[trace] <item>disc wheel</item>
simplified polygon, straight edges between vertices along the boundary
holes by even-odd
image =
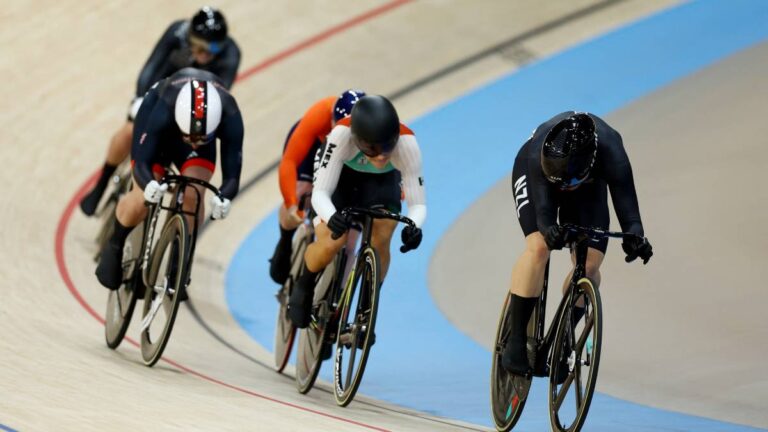
[[[380,264],[377,252],[372,247],[366,247],[357,258],[357,264],[346,288],[342,293],[336,342],[336,350],[334,366],[334,392],[336,401],[339,406],[347,406],[353,399],[361,383],[373,339],[378,306],[380,281]]]
[[[585,304],[584,316],[574,323],[573,309],[566,309],[558,326],[551,358],[549,393],[549,407],[552,430],[573,432],[581,430],[586,418],[595,389],[601,350],[602,324],[602,311],[599,293],[589,279],[583,278],[578,281],[575,293],[577,304]]]
[[[141,349],[144,362],[147,366],[153,366],[161,357],[170,337],[181,299],[182,291],[186,289],[187,273],[190,243],[186,221],[180,214],[175,214],[168,219],[154,249],[148,273],[147,286],[145,291],[141,335]]]

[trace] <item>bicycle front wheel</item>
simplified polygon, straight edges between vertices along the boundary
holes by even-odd
[[[190,239],[186,222],[183,216],[179,214],[175,214],[168,219],[158,240],[153,253],[148,273],[147,286],[145,291],[141,335],[141,349],[144,362],[147,366],[152,366],[160,359],[169,339],[175,320],[183,291],[186,287],[188,263],[190,251]]]
[[[353,399],[359,387],[365,368],[373,339],[378,306],[380,279],[380,263],[378,254],[372,247],[366,247],[357,258],[357,264],[354,268],[347,285],[341,296],[336,352],[334,365],[335,397],[338,406],[347,406]]]
[[[278,311],[275,332],[274,355],[276,372],[281,373],[287,364],[291,353],[296,332],[295,327],[287,315],[287,307],[293,286],[301,271],[304,261],[303,257],[310,239],[308,237],[306,231],[306,226],[302,224],[297,231],[295,239],[292,246],[291,269],[288,278],[276,295],[278,303]]]
[[[584,304],[584,314],[582,318],[574,317],[574,308],[566,308],[559,323],[551,358],[549,394],[550,419],[553,430],[570,432],[579,431],[585,422],[595,388],[601,351],[602,323],[602,310],[599,292],[588,278],[582,278],[577,283],[575,294],[576,304]]]

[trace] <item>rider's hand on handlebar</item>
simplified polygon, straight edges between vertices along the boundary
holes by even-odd
[[[342,236],[350,227],[352,222],[349,218],[344,215],[340,211],[336,211],[331,217],[327,223],[328,228],[330,229],[333,234],[333,238],[336,239]]]
[[[634,236],[625,236],[623,240],[622,247],[627,256],[626,255],[625,261],[629,263],[639,257],[643,260],[643,264],[647,264],[653,254],[652,247],[646,238],[632,235]]]
[[[168,189],[168,184],[164,183],[160,183],[155,180],[151,180],[146,186],[144,190],[144,199],[148,202],[153,204],[157,204],[161,201],[164,194]]]
[[[211,217],[214,219],[222,219],[226,218],[231,208],[231,201],[226,198],[221,198],[217,195],[213,195],[210,200],[212,211]]]
[[[550,250],[558,250],[562,249],[565,245],[565,237],[566,231],[559,225],[555,225],[548,226],[542,234],[547,245]]]
[[[417,227],[406,226],[401,233],[401,237],[403,245],[400,249],[401,253],[405,253],[411,250],[414,250],[418,248],[422,240],[422,230]]]

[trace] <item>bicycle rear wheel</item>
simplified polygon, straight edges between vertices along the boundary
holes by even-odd
[[[498,431],[510,431],[515,425],[523,412],[532,381],[532,375],[518,376],[506,371],[501,364],[501,358],[511,331],[510,314],[510,294],[507,294],[498,324],[492,361],[491,376],[491,408],[495,426]],[[534,361],[531,357],[531,344],[535,345],[535,325],[539,319],[538,314],[539,307],[536,307],[530,319],[527,331],[529,343],[529,361],[533,367]]]
[[[160,359],[169,340],[180,302],[182,290],[186,289],[188,262],[190,251],[190,239],[186,222],[183,216],[179,214],[175,214],[168,219],[154,249],[148,273],[147,286],[145,292],[141,336],[141,347],[142,355],[145,365],[152,366]]]
[[[376,321],[378,305],[380,281],[380,264],[378,254],[372,247],[366,247],[358,256],[356,265],[340,300],[340,308],[334,369],[334,390],[336,402],[340,406],[346,406],[352,401],[361,382],[369,354]]]
[[[297,231],[292,247],[291,268],[288,278],[276,295],[278,303],[278,311],[275,334],[274,352],[275,360],[275,368],[278,373],[281,373],[287,364],[291,353],[296,332],[296,329],[287,315],[287,307],[293,285],[301,272],[304,261],[303,257],[310,240],[307,235],[307,229],[306,225],[301,225]]]
[[[138,296],[137,293],[142,285],[138,265],[141,254],[141,246],[143,235],[143,222],[133,230],[127,239],[124,247],[122,264],[124,281],[118,289],[109,292],[105,317],[105,339],[108,347],[115,350],[122,341],[129,326]]]
[[[570,432],[579,431],[585,422],[595,388],[601,351],[602,323],[602,310],[599,292],[588,278],[582,278],[577,283],[575,294],[576,301],[583,302],[585,307],[584,316],[577,323],[573,322],[573,309],[567,307],[559,323],[552,354],[549,393],[550,420],[553,430]]]

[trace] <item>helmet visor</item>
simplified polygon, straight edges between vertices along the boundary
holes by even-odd
[[[215,55],[219,54],[223,48],[223,43],[221,42],[209,41],[190,34],[189,39],[190,46],[192,50],[203,51]]]

